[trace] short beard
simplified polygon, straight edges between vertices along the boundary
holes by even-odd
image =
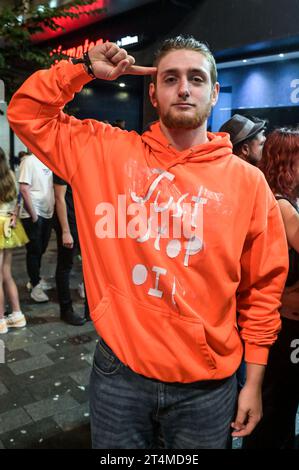
[[[178,116],[173,114],[171,108],[166,114],[162,114],[159,105],[158,105],[157,109],[161,120],[166,127],[170,129],[196,129],[202,126],[207,120],[211,112],[212,105],[209,102],[204,109],[196,112],[193,116],[188,116],[182,115]]]

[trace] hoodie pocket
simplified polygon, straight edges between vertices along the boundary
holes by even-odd
[[[141,301],[128,294],[124,293],[110,285],[98,307],[93,311],[92,315],[95,327],[98,332],[108,343],[115,355],[126,365],[139,374],[167,382],[189,382],[211,379],[216,372],[216,366],[210,349],[207,343],[203,324],[197,319],[191,319],[186,317],[174,315],[171,310],[161,309]]]
[[[202,323],[197,323],[196,332],[195,334],[197,343],[198,343],[200,351],[205,357],[205,359],[210,368],[213,369],[216,367],[216,363],[210,351],[206,338],[205,331],[204,327]]]

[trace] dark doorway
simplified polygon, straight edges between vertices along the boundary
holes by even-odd
[[[115,120],[124,119],[126,122],[126,129],[140,132],[142,128],[143,100],[143,88],[144,84],[143,77],[124,75],[113,81],[94,80],[84,87],[82,90],[69,105],[69,111],[77,117],[81,119],[91,118],[102,121],[105,120],[112,124]]]

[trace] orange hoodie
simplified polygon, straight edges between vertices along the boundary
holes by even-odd
[[[123,363],[139,374],[168,382],[187,382],[228,377],[235,372],[242,358],[244,341],[246,361],[266,365],[269,347],[275,340],[280,327],[279,306],[288,267],[288,252],[283,226],[277,204],[260,171],[233,155],[229,135],[208,133],[209,142],[180,152],[170,145],[157,122],[141,136],[134,132],[128,132],[94,120],[78,120],[63,113],[62,108],[90,79],[81,66],[62,61],[49,70],[39,71],[26,81],[12,99],[8,113],[12,128],[22,140],[50,169],[72,185],[83,261],[84,276],[91,315],[97,331]],[[181,236],[176,232],[181,228]]]

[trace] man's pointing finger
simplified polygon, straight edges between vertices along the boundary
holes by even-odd
[[[125,74],[136,75],[151,75],[156,74],[158,68],[154,67],[134,66],[136,65],[129,67],[125,72]]]

